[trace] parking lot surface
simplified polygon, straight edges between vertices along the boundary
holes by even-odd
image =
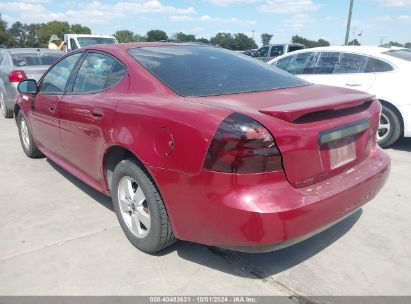
[[[316,236],[292,247],[271,253],[261,254],[249,254],[237,253],[181,241],[158,255],[147,255],[134,248],[125,237],[114,214],[110,198],[101,195],[45,158],[31,160],[26,157],[21,149],[16,126],[13,119],[6,120],[0,117],[0,199],[0,295],[297,295],[308,296],[331,295],[411,295],[411,165],[411,140],[402,140],[392,148],[387,150],[392,159],[392,169],[390,178],[382,191],[374,200],[345,220]]]

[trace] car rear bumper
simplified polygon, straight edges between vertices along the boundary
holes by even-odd
[[[236,175],[213,172],[204,170],[198,175],[190,176],[157,168],[150,168],[164,198],[175,235],[181,239],[242,251],[255,252],[269,251],[291,245],[325,229],[349,215],[373,198],[383,186],[389,174],[390,158],[378,147],[370,153],[369,157],[359,164],[338,175],[308,187],[297,189],[290,185],[282,172],[244,175]]]

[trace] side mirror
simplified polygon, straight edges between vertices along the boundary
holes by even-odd
[[[254,52],[253,55],[253,57],[258,58],[256,57],[260,57],[260,52],[256,51],[258,52]]]
[[[36,81],[32,79],[27,79],[29,80],[24,80],[19,83],[18,86],[18,90],[20,93],[33,94],[37,94],[38,92],[38,87]]]

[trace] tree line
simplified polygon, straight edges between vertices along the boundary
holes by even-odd
[[[0,13],[0,47],[47,47],[50,39],[51,35],[55,34],[62,40],[65,34],[91,34],[91,28],[78,24],[69,24],[68,22],[56,21],[52,21],[45,23],[38,23],[24,24],[18,21],[13,23],[9,28],[6,21],[2,20]],[[118,30],[113,34],[120,43],[125,42],[144,42],[167,41],[195,42],[215,45],[232,50],[243,50],[254,49],[258,47],[254,39],[243,33],[235,33],[235,34],[220,32],[208,39],[202,37],[198,38],[193,34],[188,34],[180,32],[168,36],[166,32],[158,29],[153,29],[143,35],[135,33],[130,30]],[[293,43],[299,43],[304,45],[308,48],[327,46],[331,45],[326,39],[310,40],[298,35],[293,35],[291,41]],[[260,37],[262,45],[269,45],[274,35],[267,33],[263,33]],[[387,45],[411,48],[411,41],[404,44],[396,42],[389,42]],[[360,45],[359,40],[355,39],[348,44],[353,45]]]

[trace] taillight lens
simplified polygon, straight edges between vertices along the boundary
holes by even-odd
[[[19,82],[23,80],[27,79],[27,77],[24,71],[18,70],[14,71],[12,71],[8,76],[10,82]]]
[[[282,162],[281,155],[270,132],[258,122],[247,116],[237,113],[233,113],[223,120],[216,132],[211,143],[205,159],[204,168],[209,170],[230,173],[253,173],[279,171],[282,170]]]

